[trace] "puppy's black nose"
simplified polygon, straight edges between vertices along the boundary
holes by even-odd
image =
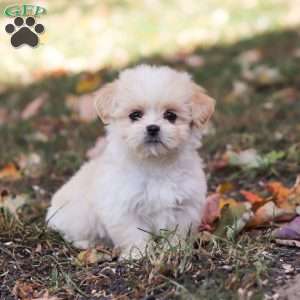
[[[148,135],[153,137],[157,136],[160,130],[160,127],[156,125],[149,125],[146,127]]]

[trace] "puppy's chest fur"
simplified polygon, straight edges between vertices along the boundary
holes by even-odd
[[[206,192],[206,184],[199,157],[193,161],[179,161],[170,165],[149,165],[137,164],[133,165],[121,164],[117,164],[97,180],[98,192],[99,205],[102,210],[108,209],[111,203],[115,203],[119,215],[126,213],[132,213],[143,216],[150,216],[159,213],[163,210],[180,210],[187,206],[191,206],[195,208],[199,208],[201,200]]]

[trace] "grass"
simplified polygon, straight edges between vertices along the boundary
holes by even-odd
[[[273,289],[287,281],[292,274],[286,274],[281,263],[291,263],[295,268],[295,273],[300,271],[299,255],[295,249],[276,246],[270,241],[268,229],[244,233],[236,240],[213,239],[210,243],[203,240],[191,241],[184,246],[172,248],[166,246],[162,241],[155,245],[144,260],[133,262],[119,262],[115,260],[87,265],[79,265],[76,260],[79,251],[45,228],[44,219],[45,212],[52,193],[75,172],[85,159],[86,150],[93,145],[97,136],[103,133],[103,127],[100,121],[80,122],[66,106],[66,95],[75,94],[75,86],[80,74],[67,74],[57,77],[50,75],[28,85],[15,85],[4,90],[0,96],[1,108],[8,111],[10,119],[0,127],[0,166],[16,161],[21,154],[37,153],[42,157],[43,167],[39,176],[24,176],[16,182],[1,182],[1,189],[6,189],[12,194],[28,193],[32,199],[19,213],[19,222],[4,212],[0,214],[0,257],[1,299],[13,299],[16,294],[23,300],[30,294],[36,296],[46,290],[52,295],[65,299],[242,299],[263,299],[273,293]],[[219,183],[232,180],[239,188],[260,189],[260,182],[271,179],[279,180],[289,185],[294,182],[296,175],[300,173],[299,137],[300,101],[300,77],[299,58],[293,53],[300,48],[299,28],[293,30],[270,32],[224,46],[215,46],[207,49],[199,48],[185,55],[200,54],[204,61],[203,67],[190,66],[183,60],[172,60],[168,57],[156,55],[142,60],[153,63],[166,64],[189,71],[217,100],[217,109],[213,122],[214,130],[204,138],[201,154],[207,164],[206,168],[210,191],[214,191]],[[252,171],[229,167],[221,170],[214,168],[213,163],[229,147],[236,149],[256,148],[260,153],[268,153],[274,150],[284,152],[284,157],[260,170]],[[261,53],[261,59],[251,65],[251,70],[262,64],[278,69],[282,76],[281,81],[265,85],[244,80],[243,69],[237,58],[246,51],[256,49]],[[48,95],[48,100],[39,114],[27,120],[20,120],[19,113],[29,102],[45,91]],[[233,83],[238,80],[246,82],[249,91],[233,98],[228,97],[232,92]],[[108,68],[100,71],[103,82],[108,81],[116,76],[116,71]],[[37,131],[47,137],[46,141],[36,137]]]

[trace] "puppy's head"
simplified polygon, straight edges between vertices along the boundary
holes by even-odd
[[[98,113],[100,117],[105,124],[109,124],[109,134],[120,138],[131,150],[144,157],[165,155],[172,152],[178,151],[185,145],[192,142],[192,136],[194,132],[200,130],[207,123],[214,111],[215,101],[205,94],[204,90],[193,82],[188,74],[175,71],[167,67],[159,67],[143,65],[123,71],[115,81],[104,86],[98,93],[95,102]]]

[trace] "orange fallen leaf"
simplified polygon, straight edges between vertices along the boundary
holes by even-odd
[[[15,164],[14,163],[10,163],[6,165],[0,170],[0,179],[1,179],[5,181],[15,181],[20,179],[21,178],[21,174],[19,170]]]
[[[295,185],[291,188],[290,189],[284,186],[282,183],[278,182],[272,182],[267,185],[267,187],[272,194],[274,198],[274,201],[278,207],[288,209],[292,211],[297,211],[300,206],[300,176],[298,176],[296,180]]]
[[[274,198],[275,203],[279,206],[280,206],[285,202],[286,202],[290,193],[290,190],[284,186],[281,182],[271,182],[267,184],[267,187],[270,192],[271,192]]]
[[[240,193],[244,196],[246,200],[253,204],[263,203],[265,200],[260,196],[252,192],[247,191],[243,190],[241,190]]]

